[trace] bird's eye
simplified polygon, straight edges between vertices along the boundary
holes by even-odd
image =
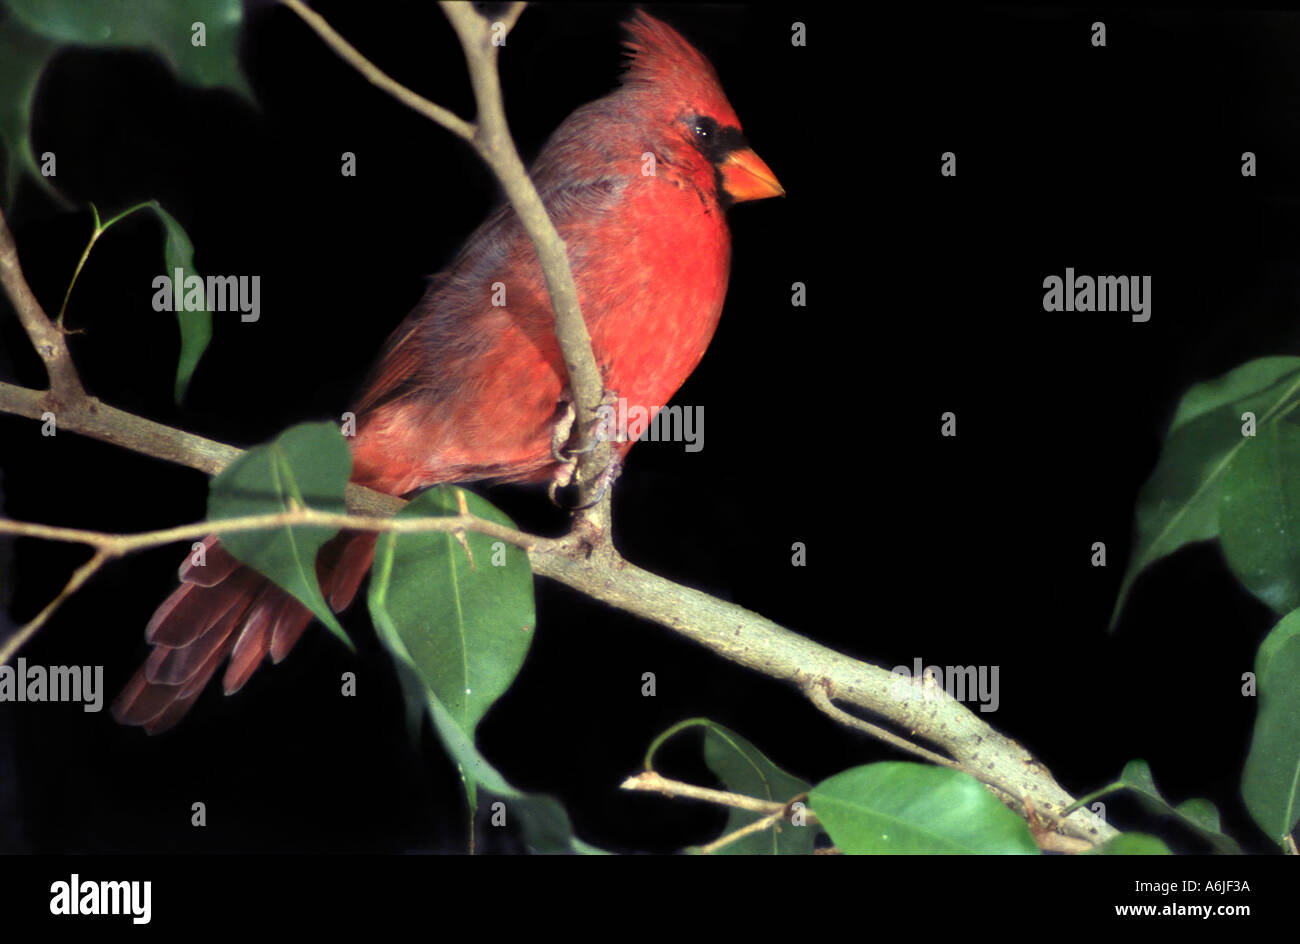
[[[719,128],[717,122],[709,116],[701,115],[695,115],[689,121],[689,125],[693,134],[699,143],[710,142],[716,139]]]
[[[709,163],[717,164],[724,160],[728,154],[745,146],[743,138],[737,128],[720,126],[717,120],[709,116],[696,114],[690,116],[682,125],[688,131],[693,146]]]

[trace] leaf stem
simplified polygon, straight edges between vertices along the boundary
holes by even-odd
[[[663,744],[677,733],[689,727],[696,726],[707,726],[712,723],[706,718],[694,718],[681,721],[664,731],[652,741],[647,750],[644,761],[646,772],[654,773],[653,762],[654,755]]]
[[[157,205],[157,201],[146,201],[132,206],[101,223],[98,211],[94,203],[89,204],[95,224],[90,238],[77,263],[67,288],[55,322],[56,327],[62,332],[66,308],[73,288],[96,242],[114,224],[141,209]]]

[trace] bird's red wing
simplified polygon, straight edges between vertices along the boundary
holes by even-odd
[[[364,389],[353,410],[360,417],[410,390],[424,360],[418,344],[412,340],[419,327],[419,322],[407,317],[390,338],[383,356],[371,374]]]
[[[474,342],[474,323],[495,313],[493,285],[525,282],[524,292],[508,292],[506,308],[523,321],[552,318],[548,295],[531,290],[543,285],[535,252],[512,206],[500,205],[471,236],[448,268],[433,278],[422,300],[394,331],[353,410],[359,418],[392,401],[411,394],[422,394],[431,400],[459,387],[458,371],[483,352]],[[535,183],[556,229],[568,229],[570,222],[579,221],[587,228],[597,224],[615,205],[624,185],[616,179],[602,174],[582,181],[555,180],[560,171],[552,160],[537,169]],[[582,242],[569,245],[570,261],[576,270],[582,263]],[[523,310],[511,301],[521,296],[530,300]]]

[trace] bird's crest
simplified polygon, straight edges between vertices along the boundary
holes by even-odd
[[[660,90],[673,89],[694,100],[718,118],[734,116],[712,64],[673,28],[639,9],[624,25],[630,37],[624,42],[629,60],[621,83],[626,87],[641,87]]]

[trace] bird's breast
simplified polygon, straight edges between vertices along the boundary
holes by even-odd
[[[730,236],[721,207],[688,180],[665,175],[630,180],[619,206],[604,225],[598,253],[587,253],[575,277],[584,314],[592,334],[593,349],[605,375],[605,385],[630,404],[651,411],[667,403],[698,364],[716,331],[729,279]]]
[[[553,316],[534,250],[517,229],[501,251],[472,256],[473,267],[439,283],[381,368],[381,387],[395,390],[408,377],[410,393],[367,412],[353,449],[355,479],[398,495],[434,483],[488,478],[511,481],[545,479],[552,473],[551,434],[567,377],[555,337]],[[614,201],[593,214],[571,215],[557,225],[571,257],[580,303],[606,387],[621,398],[629,414],[652,416],[667,403],[701,360],[718,324],[729,277],[730,235],[718,203],[680,179],[629,177]]]

